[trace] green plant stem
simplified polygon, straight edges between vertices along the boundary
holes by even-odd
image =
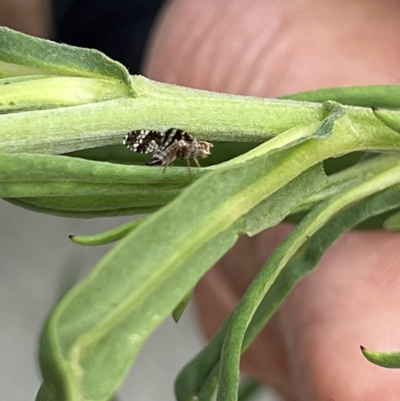
[[[297,101],[268,99],[222,94],[154,82],[141,76],[134,76],[131,80],[136,97],[124,96],[116,99],[81,105],[0,115],[0,124],[2,128],[0,143],[0,150],[6,152],[63,153],[88,148],[121,143],[123,134],[131,130],[144,128],[161,130],[171,127],[182,128],[203,139],[213,141],[248,141],[261,142],[297,125],[320,121],[325,117],[326,111],[323,104]],[[351,123],[351,131],[356,135],[362,130],[367,134],[379,135],[381,131],[390,131],[373,114],[370,109],[348,106],[343,108]]]

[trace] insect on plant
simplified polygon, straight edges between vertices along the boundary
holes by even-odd
[[[180,129],[175,128],[171,128],[163,132],[152,130],[135,130],[129,133],[124,137],[123,144],[130,150],[140,153],[154,153],[153,157],[145,164],[150,165],[160,165],[166,167],[172,164],[177,159],[186,159],[190,169],[189,159],[193,158],[197,166],[200,167],[197,157],[204,158],[211,154],[210,150],[213,144],[205,141],[199,141],[188,133]]]

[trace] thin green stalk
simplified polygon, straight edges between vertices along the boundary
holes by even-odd
[[[342,209],[381,190],[388,188],[400,182],[400,164],[395,158],[391,167],[382,171],[378,171],[371,177],[364,182],[342,193],[319,206],[310,213],[286,241],[290,245],[283,256],[276,252],[277,259],[272,255],[267,263],[252,282],[234,312],[227,330],[221,354],[220,377],[220,386],[218,390],[218,401],[237,401],[239,382],[239,363],[246,331],[258,307],[284,267],[300,248],[323,226]]]
[[[261,142],[297,125],[321,121],[327,112],[322,104],[220,94],[154,82],[140,76],[134,76],[131,81],[136,97],[124,96],[117,99],[75,106],[0,115],[0,123],[2,130],[0,149],[5,152],[63,153],[87,148],[121,143],[123,134],[131,130],[144,128],[161,130],[171,127],[182,128],[203,139],[213,141],[245,141]],[[373,114],[369,109],[347,106],[344,110],[349,119],[354,136],[363,129],[367,134],[383,133],[390,131]]]

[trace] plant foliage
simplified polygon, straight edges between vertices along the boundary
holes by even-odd
[[[62,45],[0,28],[0,196],[9,202],[42,213],[81,218],[126,215],[143,216],[113,230],[90,237],[76,236],[71,239],[80,245],[95,245],[118,241],[112,250],[94,267],[89,275],[66,294],[54,307],[43,328],[40,344],[40,363],[43,379],[36,401],[108,401],[115,395],[148,335],[171,313],[178,319],[197,281],[233,246],[240,235],[253,235],[286,219],[299,221],[296,228],[269,258],[217,335],[180,373],[174,386],[177,400],[212,400],[216,392],[220,401],[238,400],[240,355],[265,325],[294,285],[316,266],[324,251],[344,232],[363,223],[366,227],[397,229],[400,204],[400,114],[399,109],[400,86],[337,88],[298,94],[279,99],[266,99],[220,94],[158,83],[139,76],[130,76],[124,67],[96,51]],[[139,165],[141,156],[128,154],[120,144],[125,133],[135,129],[163,129],[178,127],[215,144],[214,151],[219,162],[205,168],[169,167],[163,175],[161,169]],[[323,167],[324,161],[355,152],[373,156],[359,158],[344,167],[340,158],[335,162],[336,171],[327,176]],[[367,359],[384,366],[400,367],[399,353],[381,355],[363,349]],[[233,146],[238,156],[222,162]]]

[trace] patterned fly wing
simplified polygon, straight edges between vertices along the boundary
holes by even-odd
[[[183,141],[187,143],[190,143],[196,140],[196,139],[183,130],[175,128],[170,128],[163,133],[164,137],[163,142],[163,149],[165,149],[170,146],[180,141]]]
[[[150,130],[136,130],[129,133],[124,137],[123,144],[130,150],[140,153],[150,153],[154,152],[162,145],[164,134],[158,131]]]

